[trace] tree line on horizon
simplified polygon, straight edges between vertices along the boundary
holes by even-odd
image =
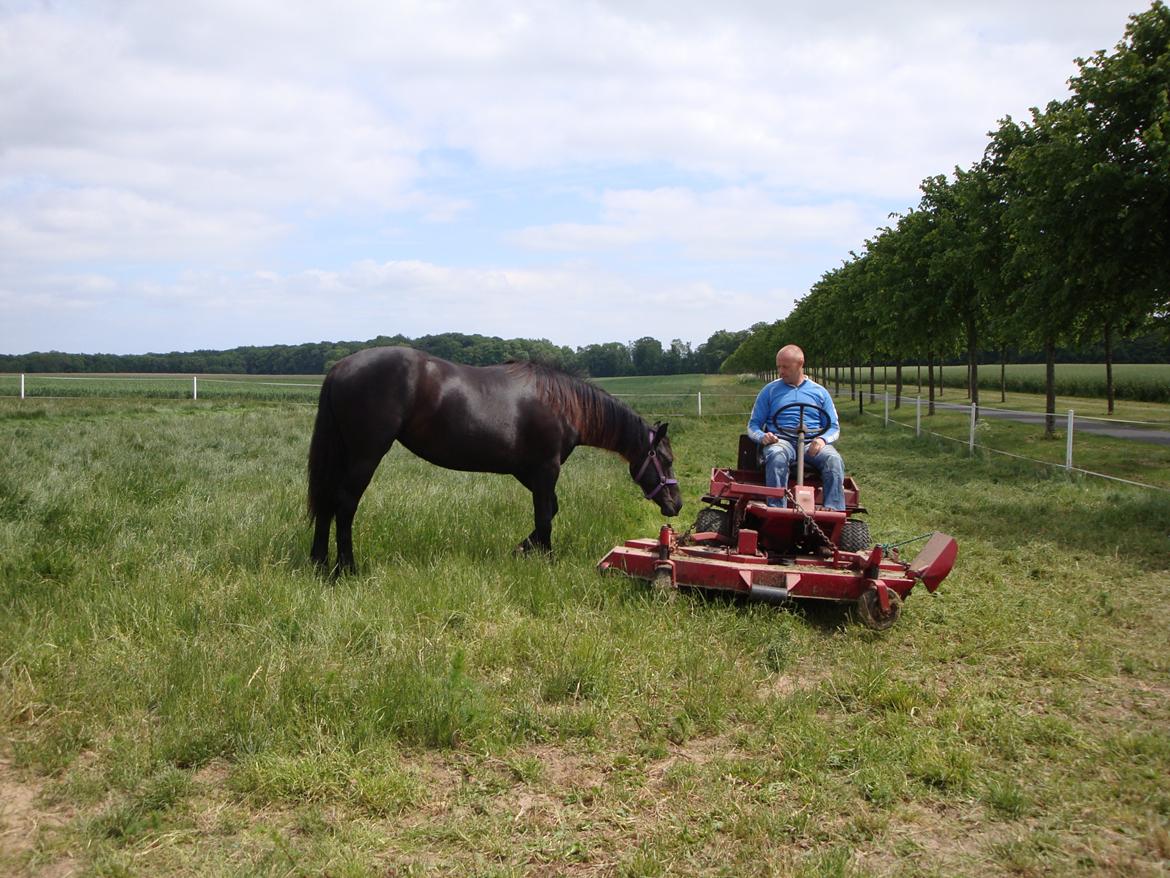
[[[801,344],[811,364],[854,371],[865,366],[894,366],[900,387],[902,363],[928,365],[930,399],[934,397],[934,368],[961,353],[968,365],[968,398],[978,403],[978,369],[983,351],[997,351],[1002,364],[1015,350],[1039,350],[1045,363],[1049,433],[1053,428],[1056,359],[1059,349],[1099,346],[1105,366],[1108,408],[1114,410],[1113,366],[1118,339],[1170,332],[1170,8],[1156,0],[1148,11],[1130,16],[1123,39],[1111,54],[1101,51],[1075,61],[1079,71],[1069,80],[1070,98],[1032,109],[1029,121],[1001,120],[979,162],[923,180],[919,205],[897,215],[837,268],[827,271],[787,317],[757,328],[722,366],[725,373],[772,369],[775,349],[786,342]]]
[[[317,342],[295,345],[246,346],[223,350],[120,355],[39,352],[17,355],[0,355],[0,372],[105,372],[282,375],[317,375],[325,373],[337,361],[363,348],[393,345],[409,346],[451,361],[471,365],[491,365],[513,360],[540,360],[571,372],[599,378],[632,375],[656,375],[718,372],[720,366],[752,331],[747,329],[734,332],[719,329],[697,347],[675,338],[668,347],[648,336],[627,343],[611,342],[578,347],[558,346],[545,339],[504,338],[450,332],[411,339],[403,335],[380,336],[364,341]]]

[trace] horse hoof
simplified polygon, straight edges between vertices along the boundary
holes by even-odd
[[[513,555],[517,557],[526,556],[533,554],[546,559],[551,560],[552,556],[552,550],[551,546],[544,546],[533,542],[526,538],[514,549]]]

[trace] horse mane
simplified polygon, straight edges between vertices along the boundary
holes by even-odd
[[[513,374],[524,375],[534,382],[539,396],[546,405],[562,414],[575,428],[583,444],[614,451],[629,460],[641,450],[646,440],[648,425],[633,409],[603,389],[582,378],[548,363],[536,361],[508,361],[505,365]]]

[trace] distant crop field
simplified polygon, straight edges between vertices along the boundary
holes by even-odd
[[[354,525],[360,573],[336,582],[319,579],[309,565],[304,475],[312,408],[247,400],[0,399],[0,874],[195,875],[901,875],[1160,874],[1170,854],[1170,677],[1164,609],[1170,597],[1169,495],[1075,477],[1019,461],[967,457],[957,446],[844,411],[843,455],[861,490],[875,540],[894,543],[940,528],[958,539],[959,564],[935,596],[916,588],[893,630],[876,635],[833,606],[781,608],[682,594],[667,600],[636,580],[597,574],[595,562],[616,543],[656,533],[662,519],[612,454],[580,448],[564,466],[552,560],[512,557],[511,548],[531,527],[531,497],[512,478],[439,470],[396,446],[381,465]],[[714,466],[733,463],[740,419],[676,417],[670,427],[688,526]],[[615,389],[685,393],[663,379]],[[734,381],[699,382],[705,395]]]
[[[1170,401],[1170,364],[1134,364],[1124,363],[1113,366],[1115,395],[1121,399],[1166,403]],[[1103,364],[1057,364],[1055,370],[1057,394],[1061,396],[1105,398],[1106,394],[1105,368]],[[1006,369],[1006,390],[1034,394],[1043,394],[1045,390],[1045,366],[1041,364],[1009,364]],[[998,391],[1000,387],[1000,367],[996,365],[980,365],[979,370],[979,385],[981,389]],[[946,387],[966,387],[966,368],[962,366],[948,366],[943,369]]]

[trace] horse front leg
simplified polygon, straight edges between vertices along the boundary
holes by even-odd
[[[547,468],[532,477],[520,479],[532,491],[534,515],[534,530],[517,546],[516,553],[526,553],[534,550],[551,557],[552,551],[551,538],[552,522],[558,510],[558,503],[555,492],[556,483],[559,476],[559,466],[552,468]]]

